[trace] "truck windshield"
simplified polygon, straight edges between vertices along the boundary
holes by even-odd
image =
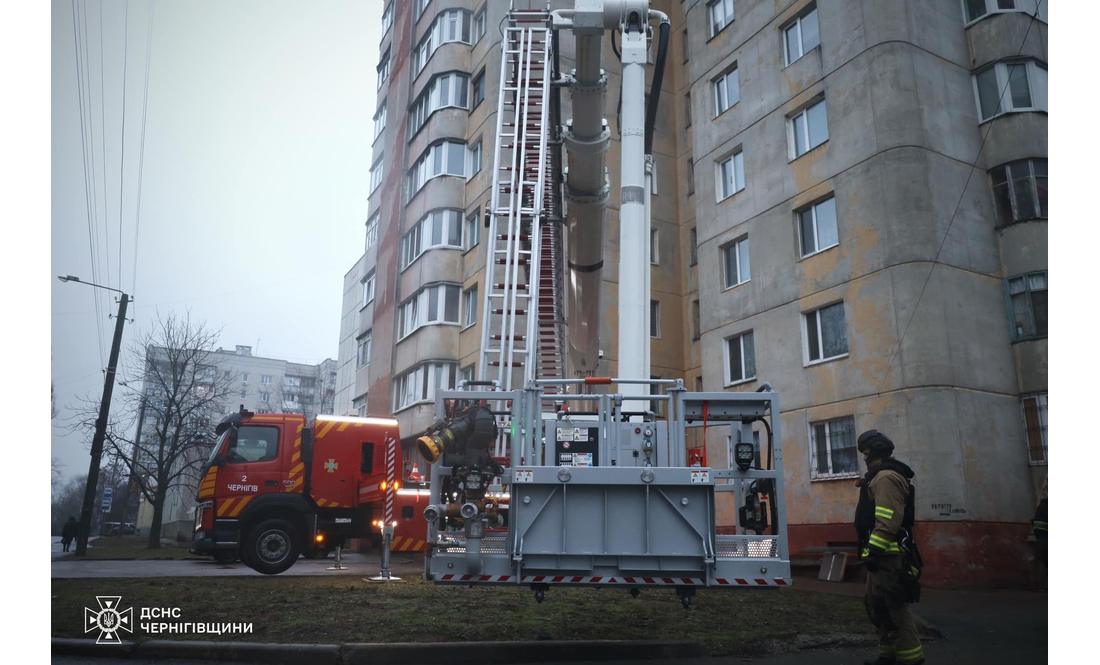
[[[220,435],[212,448],[210,455],[206,463],[207,467],[211,466],[214,460],[221,448],[226,438],[231,430],[228,429]]]

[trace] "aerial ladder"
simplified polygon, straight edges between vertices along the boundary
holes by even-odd
[[[552,585],[673,587],[686,608],[699,587],[777,587],[791,584],[784,501],[779,396],[766,384],[756,393],[688,393],[680,380],[649,379],[649,242],[653,135],[669,35],[668,16],[649,9],[648,0],[577,0],[572,10],[511,10],[503,29],[497,147],[489,215],[490,230],[479,382],[460,391],[436,391],[437,422],[417,441],[421,453],[433,464],[431,496],[423,515],[429,524],[425,578],[441,584],[528,584],[541,602]],[[598,376],[604,214],[611,188],[605,158],[611,134],[603,112],[607,79],[601,66],[602,39],[612,29],[621,35],[621,152],[617,378]],[[726,469],[688,461],[688,439],[706,438],[708,426],[727,435]],[[735,533],[719,535],[715,511],[719,493],[733,493],[738,515]],[[557,45],[560,30],[572,30],[576,46],[576,68],[567,74],[559,71]],[[651,41],[657,53],[650,97],[646,104],[645,75]],[[573,118],[562,120],[558,93],[568,88]],[[503,497],[509,501],[506,521],[500,508]]]

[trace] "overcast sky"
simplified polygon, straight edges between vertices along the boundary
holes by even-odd
[[[286,0],[77,2],[77,31],[72,0],[52,2],[51,271],[122,289],[134,297],[122,349],[163,312],[185,312],[221,331],[220,346],[252,345],[258,355],[314,364],[337,355],[343,276],[363,252],[382,0],[328,0],[305,3]],[[61,413],[53,428],[52,454],[63,462],[65,476],[87,473],[89,437],[68,434],[59,423],[79,396],[99,397],[114,324],[115,294],[53,279],[51,286],[51,372]],[[148,70],[148,102],[143,101]]]

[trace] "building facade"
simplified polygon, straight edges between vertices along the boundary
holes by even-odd
[[[319,413],[332,413],[335,395],[336,361],[328,359],[316,365],[304,364],[252,355],[252,346],[237,345],[233,350],[221,349],[203,355],[199,375],[223,397],[210,407],[217,413],[202,414],[202,420],[188,436],[195,436],[199,445],[189,446],[178,465],[198,465],[208,457],[213,439],[213,427],[223,415],[241,408],[257,413],[301,413],[309,420]],[[162,514],[161,538],[190,540],[193,523],[196,493],[199,480],[197,468],[193,473],[185,473],[167,493]],[[154,469],[159,466],[148,457],[157,454],[154,408],[143,409],[141,430],[137,445],[137,468]],[[145,533],[152,523],[152,507],[142,496],[137,525]],[[144,402],[158,399],[158,380],[147,380],[143,388]],[[152,349],[149,356],[157,358],[163,355],[162,350]]]
[[[851,524],[859,467],[854,438],[866,428],[887,432],[916,473],[918,531],[931,583],[973,585],[1024,582],[1030,517],[1047,462],[1047,181],[1046,11],[1033,0],[929,0],[901,3],[829,0],[764,3],[741,0],[653,1],[672,18],[672,37],[655,137],[652,209],[651,364],[653,377],[683,379],[689,390],[753,391],[766,380],[781,394],[790,551],[855,540]],[[502,23],[508,2],[419,1],[386,5],[365,255],[346,276],[336,411],[396,415],[407,434],[430,423],[434,388],[472,377],[477,362],[484,254],[480,218],[490,190]],[[619,156],[616,113],[619,67],[606,39],[603,64],[609,78],[604,113],[613,131],[608,158],[612,194],[606,216],[600,374],[616,372]],[[708,440],[708,459],[714,467],[728,463],[726,440]],[[726,501],[718,505],[718,523],[733,529],[736,507]],[[562,70],[571,68],[572,38],[562,33]]]

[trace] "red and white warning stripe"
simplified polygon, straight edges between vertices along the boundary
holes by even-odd
[[[392,437],[388,437],[386,441],[386,465],[387,479],[386,477],[387,490],[384,494],[383,511],[383,516],[384,524],[388,525],[393,523],[394,503],[394,494],[393,489],[395,477],[397,446],[398,444],[397,440]]]
[[[523,576],[519,583],[528,584],[542,583],[549,584],[595,584],[639,586],[646,585],[665,586],[669,585],[680,586],[684,585],[705,586],[706,580],[702,578],[654,577],[617,577],[551,576]],[[790,580],[783,578],[738,578],[736,579],[716,579],[715,583],[720,586],[790,586]],[[492,582],[499,583],[516,581],[515,576],[507,575],[469,575],[445,574],[438,578],[438,582]]]

